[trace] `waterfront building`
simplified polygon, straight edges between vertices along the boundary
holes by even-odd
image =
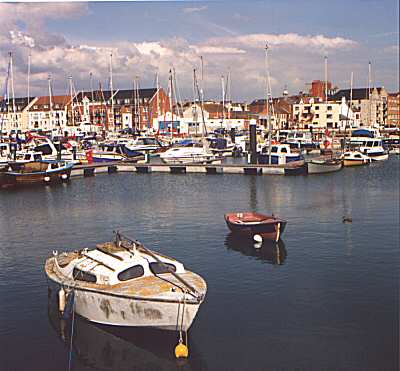
[[[371,88],[369,95],[368,88],[360,88],[352,89],[352,95],[350,89],[342,89],[332,96],[330,99],[336,102],[340,102],[344,96],[347,102],[352,101],[352,110],[360,112],[360,126],[385,125],[387,118],[387,103],[388,93],[384,87]]]
[[[21,97],[23,98],[18,98],[6,100],[2,100],[0,97],[0,129],[4,134],[8,134],[12,132],[24,132],[29,130],[29,109],[34,105],[37,100],[37,98],[32,97],[28,99],[27,97]]]
[[[302,129],[311,130],[315,132],[323,132],[327,129],[335,131],[340,131],[345,129],[346,125],[348,126],[350,122],[355,122],[355,116],[352,110],[347,104],[345,99],[341,99],[340,103],[333,101],[327,101],[327,102],[308,97],[302,97],[298,103],[293,104],[293,109],[294,129]]]
[[[158,116],[164,114],[169,108],[169,99],[165,92],[162,88],[150,88],[146,89],[139,89],[115,90],[111,98],[111,91],[87,91],[78,94],[75,104],[82,118],[81,122],[90,122],[106,130],[115,131],[129,128],[139,130],[153,129]]]
[[[310,85],[311,85],[309,91],[309,96],[314,98],[318,98],[323,101],[324,101],[332,95],[334,94],[334,93],[337,88],[334,88],[331,82],[329,81],[313,80]],[[325,93],[327,89],[327,93],[328,97],[325,96]]]
[[[32,131],[51,131],[55,134],[62,135],[65,129],[68,125],[68,121],[72,119],[68,113],[69,108],[71,101],[71,97],[67,95],[61,95],[59,96],[42,96],[36,99],[29,109],[29,114],[27,130]]]
[[[400,92],[396,92],[398,93],[390,93],[388,94],[387,103],[387,126],[390,127],[396,127],[400,128]]]

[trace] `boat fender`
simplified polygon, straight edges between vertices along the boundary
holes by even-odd
[[[261,235],[257,234],[256,233],[253,237],[254,241],[258,243],[262,243],[263,241],[263,239]]]
[[[65,309],[66,301],[66,294],[64,289],[62,288],[61,288],[58,293],[59,310],[61,314],[62,316],[63,314]]]
[[[65,180],[68,178],[68,175],[64,173],[61,175],[61,177],[64,181]]]
[[[51,178],[49,176],[45,176],[44,179],[45,182],[50,182]]]
[[[178,344],[175,348],[175,357],[178,358],[187,358],[189,354],[188,349],[188,348],[185,344],[184,345],[182,340],[180,340]]]
[[[70,318],[73,310],[74,300],[75,299],[74,296],[75,295],[73,290],[68,293],[66,300],[65,308],[63,314],[63,319],[66,320]]]
[[[262,243],[258,242],[254,243],[254,248],[256,249],[260,249],[262,247]]]

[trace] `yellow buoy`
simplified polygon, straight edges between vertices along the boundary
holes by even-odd
[[[189,353],[188,352],[188,347],[180,341],[179,341],[178,345],[175,348],[175,354],[176,358],[187,358]]]

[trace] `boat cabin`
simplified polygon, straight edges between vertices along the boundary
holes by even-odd
[[[105,243],[107,244],[98,245],[96,249],[88,251],[87,249],[83,250],[76,254],[74,259],[67,261],[67,264],[63,264],[63,256],[57,258],[59,268],[61,272],[75,281],[100,284],[113,285],[120,283],[147,277],[160,275],[172,272],[181,273],[185,272],[183,264],[171,258],[165,257],[157,253],[153,253],[162,263],[162,264],[145,251],[134,248],[129,250],[117,246],[113,243]]]

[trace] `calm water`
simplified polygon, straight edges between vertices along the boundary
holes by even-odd
[[[178,335],[164,332],[111,329],[78,320],[75,329],[72,362],[72,370],[384,370],[399,370],[399,158],[393,158],[386,162],[362,168],[346,169],[336,174],[304,177],[222,175],[116,174],[74,179],[70,184],[56,187],[0,191],[0,370],[68,370],[69,324],[60,322],[53,303],[49,303],[43,265],[52,250],[73,250],[111,239],[113,230],[120,229],[156,250],[181,260],[187,267],[203,276],[208,284],[207,296],[189,333],[190,357],[187,362],[177,363],[172,354]],[[280,247],[266,245],[257,252],[249,242],[235,240],[229,233],[222,216],[225,212],[243,210],[273,212],[289,221]],[[352,224],[342,224],[344,214],[353,217]]]

